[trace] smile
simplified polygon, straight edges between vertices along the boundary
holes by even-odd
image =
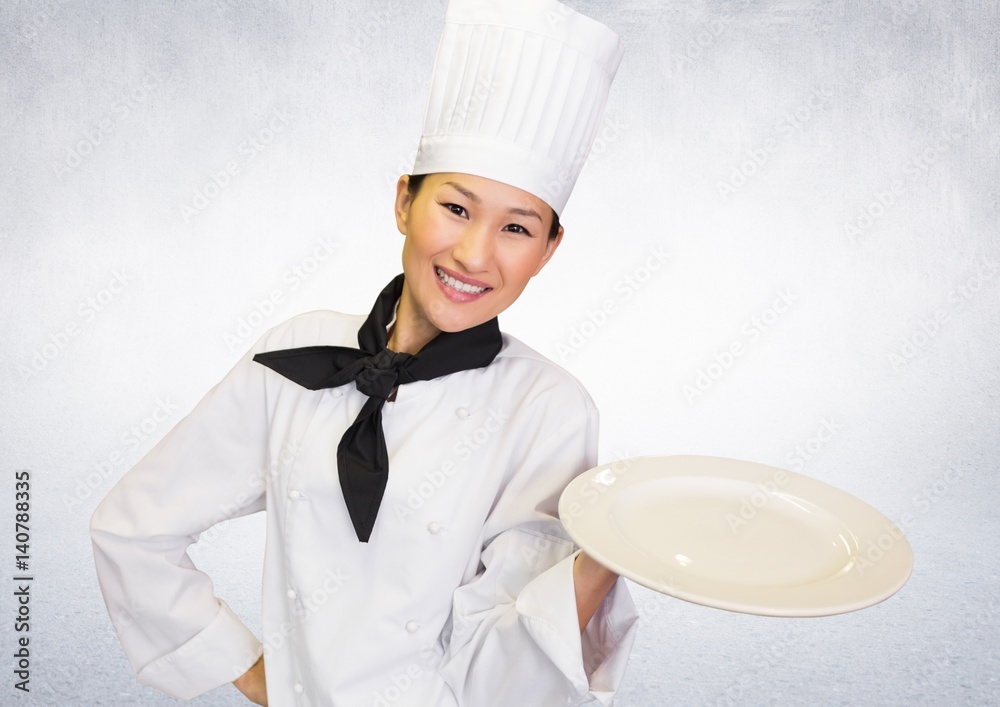
[[[474,295],[479,295],[493,288],[488,287],[478,286],[459,280],[449,275],[439,268],[435,266],[435,272],[440,282],[450,288],[463,293]]]

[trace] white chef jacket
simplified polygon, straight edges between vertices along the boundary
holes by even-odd
[[[90,523],[98,575],[107,606],[113,614],[138,606],[130,622],[116,622],[119,638],[140,682],[186,700],[237,678],[264,653],[268,699],[271,706],[381,707],[610,705],[622,678],[635,632],[636,610],[621,579],[580,636],[571,566],[577,553],[556,517],[558,495],[572,478],[596,464],[598,416],[590,396],[572,376],[509,335],[491,366],[400,386],[395,401],[385,403],[382,416],[390,473],[370,542],[359,543],[345,505],[337,473],[336,447],[367,398],[353,384],[312,392],[251,359],[258,352],[317,345],[355,346],[362,317],[315,311],[294,318],[268,332],[172,431],[119,481],[96,510]],[[186,550],[211,524],[266,509],[267,526],[262,595],[262,643],[214,593],[210,578],[193,564]]]

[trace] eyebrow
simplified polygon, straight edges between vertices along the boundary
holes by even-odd
[[[458,183],[451,181],[442,183],[445,185],[450,186],[472,201],[477,204],[481,203],[481,199],[474,193]],[[507,209],[507,213],[529,217],[533,217],[537,219],[542,223],[543,219],[535,210],[512,207]]]

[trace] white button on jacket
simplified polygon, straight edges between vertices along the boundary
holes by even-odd
[[[596,464],[598,417],[589,395],[571,376],[509,335],[491,366],[404,385],[383,409],[383,427],[390,460],[388,483],[370,542],[359,543],[345,507],[337,473],[336,446],[367,398],[349,383],[337,395],[307,390],[250,359],[256,352],[314,345],[356,346],[361,318],[318,311],[296,317],[268,332],[174,429],[118,483],[94,513],[91,526],[98,574],[108,607],[143,605],[133,622],[119,624],[119,638],[140,682],[188,699],[237,678],[264,653],[269,705],[392,705],[396,707],[609,705],[620,683],[634,635],[636,614],[621,579],[580,637],[571,569],[575,550],[555,515],[559,493],[572,478]],[[221,507],[233,516],[268,511],[262,607],[263,645],[213,592],[210,577],[194,568],[186,548],[219,517]]]

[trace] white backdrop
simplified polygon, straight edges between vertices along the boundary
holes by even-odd
[[[820,619],[765,619],[696,606],[632,586],[644,621],[618,704],[628,707],[745,704],[986,704],[1000,701],[1000,530],[998,522],[1000,243],[998,239],[998,4],[947,0],[730,2],[570,2],[619,31],[626,48],[601,135],[564,215],[567,236],[554,260],[501,321],[503,328],[565,366],[588,387],[602,412],[602,458],[688,453],[735,457],[800,471],[866,499],[905,529],[917,558],[913,577],[893,599],[861,612]],[[412,164],[445,3],[242,1],[147,3],[52,0],[0,6],[1,287],[5,330],[1,352],[4,519],[12,516],[15,469],[31,472],[31,695],[13,690],[13,581],[3,593],[0,703],[107,705],[173,703],[134,682],[98,593],[86,528],[91,511],[116,480],[208,390],[263,331],[295,313],[321,308],[363,313],[399,267],[400,238],[392,217],[393,181]],[[262,523],[253,517],[206,533],[193,554],[216,578],[217,590],[251,627],[257,627]],[[227,686],[193,702],[198,705],[241,704],[236,690]],[[12,539],[4,539],[5,574],[14,577]]]

